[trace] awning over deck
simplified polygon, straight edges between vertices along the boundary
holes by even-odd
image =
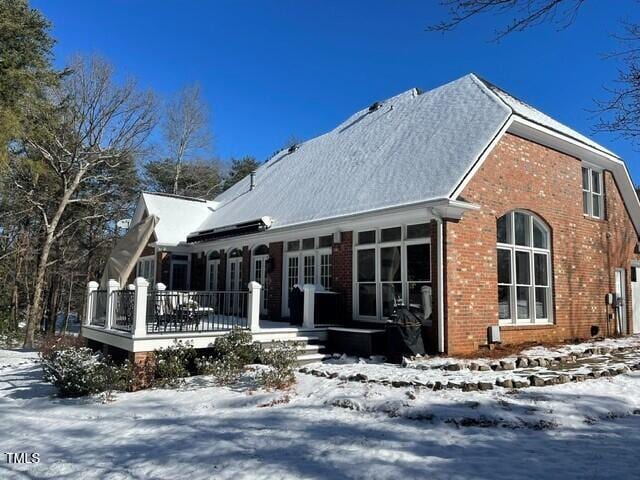
[[[129,276],[135,267],[138,260],[149,241],[154,233],[155,227],[159,221],[158,217],[154,215],[150,215],[129,229],[128,233],[118,241],[113,249],[107,262],[100,282],[101,288],[105,288],[109,279],[115,279],[124,287]]]

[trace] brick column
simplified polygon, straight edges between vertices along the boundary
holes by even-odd
[[[283,274],[282,270],[283,254],[283,242],[275,242],[269,244],[269,255],[270,271],[267,272],[269,285],[267,293],[267,309],[268,307],[267,317],[271,320],[281,320],[282,290],[282,284]]]
[[[332,289],[342,295],[342,308],[344,313],[341,321],[351,321],[353,314],[353,234],[350,230],[349,232],[341,232],[340,243],[334,243],[332,247]]]

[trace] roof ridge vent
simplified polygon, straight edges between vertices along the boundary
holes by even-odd
[[[297,143],[292,145],[287,149],[288,153],[292,153],[299,149],[299,143],[298,145]]]
[[[376,111],[382,107],[382,102],[376,101],[368,108],[368,112],[371,113]]]

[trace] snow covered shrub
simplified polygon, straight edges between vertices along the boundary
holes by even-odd
[[[295,383],[295,372],[294,368],[297,359],[298,349],[297,345],[279,341],[274,343],[271,348],[262,352],[260,358],[260,363],[271,367],[261,372],[258,378],[259,382],[267,389],[284,389],[288,388]]]
[[[245,365],[235,352],[231,351],[221,358],[207,357],[201,357],[196,360],[196,368],[199,375],[210,375],[215,377],[218,384],[223,385],[230,385],[238,381],[244,370]]]
[[[194,370],[195,350],[191,344],[178,342],[172,346],[154,351],[155,362],[155,366],[153,374],[153,383],[158,386],[175,386],[180,384],[184,377],[188,377]]]
[[[84,347],[62,346],[51,350],[49,354],[40,354],[45,380],[50,382],[57,387],[61,396],[66,397],[78,397],[103,391],[105,386],[104,382],[106,365],[100,354],[95,354],[91,349]]]
[[[49,359],[56,351],[69,348],[80,348],[85,346],[84,341],[82,338],[74,336],[65,336],[47,335],[42,341],[39,346],[39,354],[41,358]]]
[[[232,354],[237,360],[242,367],[256,362],[262,352],[261,345],[253,342],[252,336],[249,331],[235,328],[229,333],[216,339],[213,348],[214,358],[222,359]]]

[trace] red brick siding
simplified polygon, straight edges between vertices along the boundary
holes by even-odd
[[[350,230],[349,232],[341,232],[341,242],[332,244],[332,282],[333,290],[341,294],[343,299],[344,311],[344,318],[341,320],[351,320],[353,315],[353,234]]]
[[[274,242],[269,244],[269,250],[268,287],[267,297],[268,318],[271,320],[281,320],[282,290],[282,284],[283,246],[283,242]]]
[[[496,223],[498,218],[511,210],[520,209],[532,211],[546,221],[551,230],[552,244],[552,263],[555,321],[552,327],[520,328],[501,328],[503,342],[510,343],[539,340],[554,341],[589,337],[591,325],[599,325],[601,333],[606,333],[607,311],[604,301],[605,294],[614,290],[614,268],[629,269],[637,237],[612,175],[607,171],[604,176],[607,218],[604,222],[583,217],[581,182],[581,162],[575,158],[507,133],[497,145],[461,195],[462,199],[482,206],[478,212],[467,212],[460,222],[446,224],[446,278],[447,352],[452,353],[473,351],[486,342],[488,326],[498,324],[496,253]]]
[[[248,289],[248,284],[251,279],[251,253],[250,249],[245,245],[242,250],[243,259],[242,266],[242,281],[241,290],[245,290]]]

